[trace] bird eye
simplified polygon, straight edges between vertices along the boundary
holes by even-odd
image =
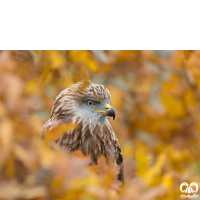
[[[91,106],[95,104],[91,101],[88,101],[88,106]]]

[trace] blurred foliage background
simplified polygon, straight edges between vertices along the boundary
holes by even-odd
[[[194,182],[200,183],[199,177],[200,173],[200,71],[200,51],[195,51],[0,51],[0,194],[0,199],[32,199],[36,200],[51,199],[86,199],[147,200],[156,199],[171,200],[180,198],[180,184],[185,181],[189,183]],[[38,134],[42,126],[50,116],[51,109],[56,96],[64,89],[74,83],[84,79],[88,79],[95,83],[102,84],[109,89],[112,96],[111,103],[116,112],[116,120],[111,122],[112,126],[119,139],[124,157],[125,171],[125,184],[122,188],[119,181],[114,180],[115,171],[107,166],[103,157],[98,166],[88,166],[88,158],[77,152],[70,155],[66,152],[56,147],[52,148],[50,141],[41,141]]]

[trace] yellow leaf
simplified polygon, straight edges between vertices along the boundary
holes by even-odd
[[[52,129],[47,131],[46,134],[46,138],[49,140],[54,141],[59,138],[65,133],[68,131],[72,131],[77,128],[77,125],[75,124],[68,124],[66,125],[59,125]]]
[[[167,157],[165,153],[161,153],[158,157],[156,162],[150,169],[145,172],[144,177],[145,183],[150,184],[152,184],[154,181],[155,177],[161,173],[162,171],[162,169],[164,165],[166,162]]]
[[[97,71],[98,70],[98,66],[96,64],[93,60],[89,60],[86,62],[88,67],[93,71]]]
[[[162,185],[167,189],[173,188],[172,187],[174,183],[174,177],[170,174],[165,174],[163,180]]]

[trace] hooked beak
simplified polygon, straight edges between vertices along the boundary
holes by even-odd
[[[113,121],[115,118],[115,110],[108,104],[106,104],[105,107],[106,111],[99,110],[95,111],[92,112],[96,112],[104,114],[104,115],[113,117]]]
[[[115,110],[108,104],[106,104],[105,107],[107,111],[106,112],[107,116],[109,116],[113,117],[113,121],[115,118]]]

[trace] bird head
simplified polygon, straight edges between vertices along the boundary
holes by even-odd
[[[59,118],[60,116],[63,120],[66,117],[71,117],[76,121],[75,117],[76,118],[80,118],[86,120],[91,120],[99,122],[104,121],[108,116],[113,117],[113,121],[115,118],[115,111],[110,105],[111,96],[109,91],[101,85],[95,84],[94,84],[90,81],[83,81],[74,84],[61,92],[57,97],[53,107],[52,112],[51,118],[55,117]]]

